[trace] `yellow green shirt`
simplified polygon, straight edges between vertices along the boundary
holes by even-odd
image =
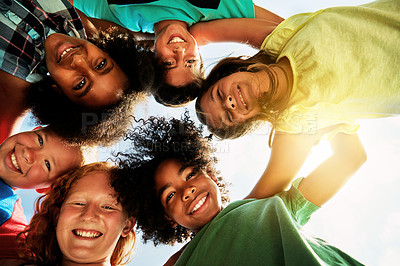
[[[355,7],[337,7],[325,9],[314,13],[305,13],[292,16],[279,25],[265,40],[261,48],[278,60],[283,57],[287,57],[293,70],[294,82],[287,108],[278,119],[275,130],[291,133],[300,133],[313,134],[317,130],[331,125],[342,124],[335,132],[355,133],[358,128],[357,119],[385,117],[400,114],[400,0],[394,0],[378,1]]]

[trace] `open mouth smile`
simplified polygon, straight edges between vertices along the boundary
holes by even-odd
[[[168,44],[179,43],[186,43],[186,40],[181,37],[183,36],[180,36],[172,35],[169,40],[168,43]]]
[[[103,235],[101,232],[93,230],[85,230],[79,229],[76,229],[72,230],[73,234],[79,237],[91,239],[95,239],[98,238]]]
[[[238,94],[241,101],[245,108],[248,109],[247,106],[246,102],[245,102],[240,88],[238,85],[237,90],[238,88]]]
[[[58,62],[59,62],[64,58],[68,56],[73,53],[73,51],[77,50],[80,47],[78,46],[74,46],[70,44],[65,44],[61,46],[60,47],[58,51]]]
[[[21,172],[22,174],[21,169],[19,165],[16,157],[15,152],[12,152],[11,157],[10,155],[11,159],[11,162],[14,167],[20,172]]]
[[[196,211],[201,207],[202,207],[206,200],[208,196],[209,195],[207,195],[203,197],[195,206],[190,213],[191,214],[192,214]]]

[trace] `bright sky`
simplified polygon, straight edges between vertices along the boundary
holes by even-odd
[[[359,134],[367,152],[368,160],[339,193],[311,218],[310,222],[306,225],[305,230],[323,239],[344,251],[366,265],[394,265],[400,261],[400,208],[397,194],[400,187],[400,137],[400,117],[375,120],[365,120],[361,122]],[[223,176],[231,183],[230,189],[231,201],[243,198],[248,194],[266,167],[269,158],[268,137],[267,128],[263,128],[256,132],[237,140],[225,141],[215,141],[219,162],[218,166]],[[318,10],[329,6],[354,5],[370,2],[365,0],[331,0],[319,1],[313,0],[301,1],[295,0],[275,1],[259,0],[254,3],[280,15],[285,18],[298,13]],[[153,247],[152,243],[142,244],[139,236],[135,257],[129,265],[161,265],[182,245]],[[207,67],[222,58],[231,55],[253,54],[255,51],[244,46],[223,43],[210,45],[200,48]],[[184,110],[183,108],[167,108],[155,103],[153,99],[137,108],[136,116],[146,116],[162,114],[168,116],[180,117]],[[322,143],[313,149],[312,155],[308,159],[299,176],[305,176],[325,158],[330,152],[328,143]],[[25,190],[17,190],[22,198],[24,209],[28,218],[32,216],[33,202],[38,194]],[[111,149],[100,149],[100,159],[107,159],[112,150],[125,149],[124,144],[120,143]],[[188,108],[194,120],[197,120],[192,103]],[[27,120],[23,129],[32,129],[32,124]]]

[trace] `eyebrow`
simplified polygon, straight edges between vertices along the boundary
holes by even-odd
[[[83,97],[92,89],[93,84],[91,81],[86,88],[82,93],[78,95],[78,98],[82,98]],[[109,67],[107,68],[102,72],[100,72],[100,75],[105,75],[109,73],[113,70],[114,66],[114,63],[111,61],[110,61],[111,63]]]
[[[160,200],[163,193],[164,193],[166,189],[168,189],[171,185],[171,183],[168,183],[162,187],[159,191],[158,193],[158,197]],[[178,175],[181,175],[182,173],[187,167],[185,166],[186,167],[181,167],[178,172]]]

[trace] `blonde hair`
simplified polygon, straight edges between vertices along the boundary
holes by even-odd
[[[30,223],[26,229],[18,234],[17,239],[20,248],[19,252],[20,256],[29,262],[38,265],[61,265],[62,254],[57,241],[56,234],[56,228],[61,207],[69,192],[74,185],[83,177],[94,172],[105,172],[110,174],[110,180],[116,167],[107,162],[96,162],[71,171],[67,173],[54,182],[50,190],[47,194],[40,197],[36,202],[36,211]],[[127,237],[120,237],[111,257],[110,261],[111,265],[126,265],[130,260],[130,256],[134,246],[136,237],[135,233],[132,229]],[[125,211],[126,209],[123,205]]]

